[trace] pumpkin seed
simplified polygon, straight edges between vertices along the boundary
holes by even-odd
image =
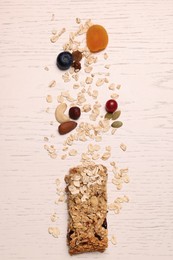
[[[105,115],[105,119],[106,118],[110,120],[111,119],[113,114],[111,113],[106,113]]]
[[[118,119],[121,114],[121,111],[115,111],[112,116],[112,120],[114,120]]]
[[[115,121],[110,125],[114,128],[119,128],[124,124],[120,121]]]

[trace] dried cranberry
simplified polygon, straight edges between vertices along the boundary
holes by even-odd
[[[103,223],[102,226],[103,227],[106,229],[107,229],[107,219],[105,218]]]

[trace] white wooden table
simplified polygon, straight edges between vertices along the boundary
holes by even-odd
[[[58,205],[54,204],[56,197],[55,179],[59,177],[62,180],[69,167],[79,162],[72,157],[63,162],[59,157],[54,160],[49,157],[43,148],[44,144],[43,137],[56,133],[56,128],[48,123],[52,120],[52,113],[48,114],[44,112],[47,106],[45,98],[49,91],[47,86],[52,79],[59,81],[59,73],[54,63],[56,56],[62,47],[66,34],[55,44],[51,44],[49,39],[53,28],[59,30],[65,26],[68,33],[76,27],[75,18],[80,17],[83,21],[89,18],[95,23],[101,24],[107,28],[110,38],[108,49],[111,78],[114,82],[122,85],[119,101],[121,105],[124,127],[112,138],[107,135],[103,140],[104,144],[109,144],[109,140],[114,140],[113,148],[114,152],[113,159],[118,161],[120,165],[129,167],[131,183],[123,188],[122,194],[127,194],[130,198],[130,203],[123,206],[121,213],[117,216],[111,213],[108,214],[109,235],[115,234],[118,242],[115,247],[110,243],[107,251],[102,254],[86,254],[73,257],[79,259],[114,259],[118,260],[135,259],[173,260],[173,254],[173,125],[173,0],[105,0],[101,1],[57,0],[29,0],[0,0],[1,35],[0,46],[1,57],[0,62],[0,178],[0,260],[42,260],[71,259],[67,252],[66,241],[66,223],[67,219],[66,204]],[[60,237],[56,239],[49,235],[47,231],[51,225],[50,216],[55,210],[59,217],[54,225],[59,227],[61,231]],[[120,195],[111,185],[111,178],[108,191],[110,198]],[[124,153],[118,148],[121,141],[128,145],[128,150]],[[57,134],[52,142],[58,146],[61,141]],[[58,94],[58,82],[57,87],[51,94]],[[56,15],[55,20],[51,21],[52,14]],[[49,67],[48,73],[44,69],[45,65]]]

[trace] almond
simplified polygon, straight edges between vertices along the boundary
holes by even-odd
[[[74,129],[76,128],[77,124],[77,123],[73,121],[69,121],[67,122],[61,123],[58,128],[58,131],[60,135],[63,135],[68,133]]]

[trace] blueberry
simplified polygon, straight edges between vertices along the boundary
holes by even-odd
[[[57,60],[56,63],[59,69],[61,70],[65,70],[69,69],[72,64],[73,60],[72,55],[70,52],[64,51],[66,52],[62,52],[57,56]]]

